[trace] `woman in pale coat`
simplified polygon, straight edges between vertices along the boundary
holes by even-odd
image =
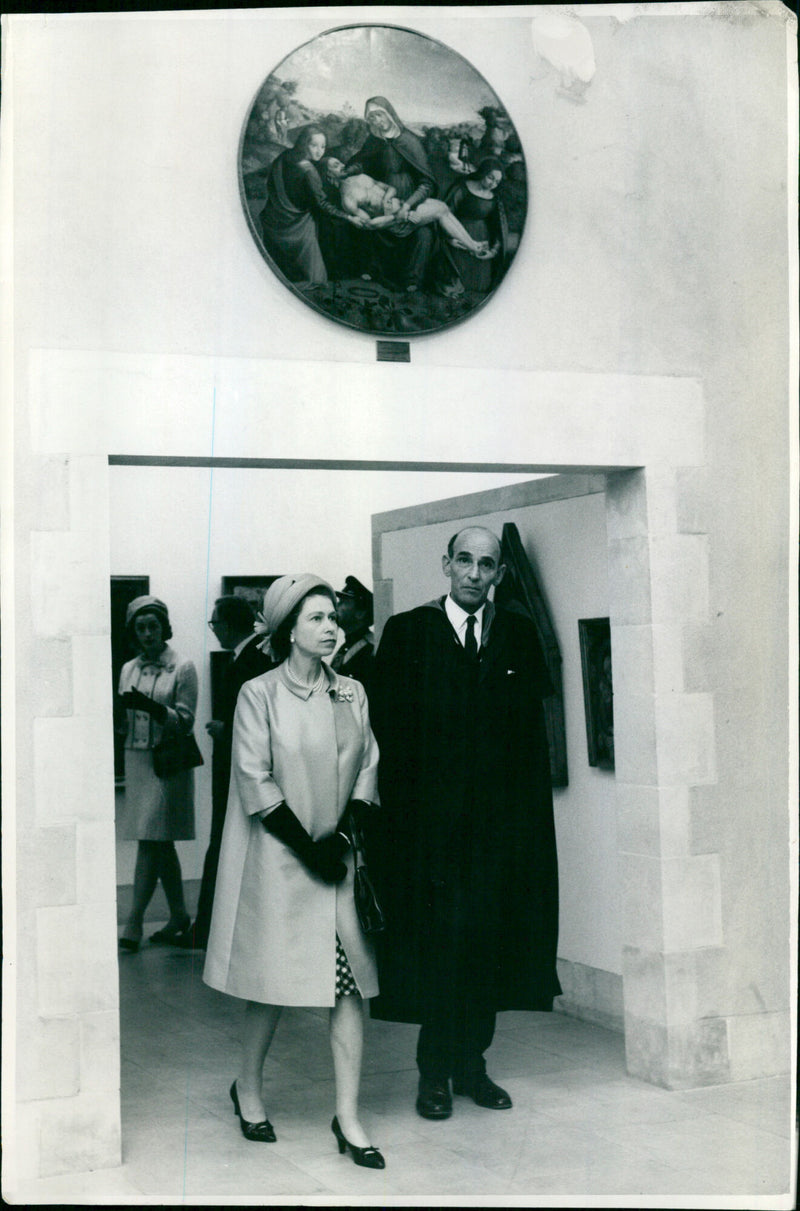
[[[368,813],[377,798],[377,746],[369,724],[365,692],[359,682],[337,675],[322,659],[333,655],[337,634],[335,590],[315,575],[283,576],[267,590],[259,629],[268,636],[263,645],[280,665],[245,684],[239,694],[233,726],[232,775],[204,974],[206,984],[246,1001],[241,1068],[229,1091],[245,1138],[265,1142],[276,1139],[261,1096],[263,1064],[283,1006],[328,1006],[336,1089],[336,1114],[331,1125],[342,1154],[348,1148],[356,1164],[383,1169],[384,1158],[370,1143],[359,1118],[358,1103],[363,1033],[363,1001],[378,994],[375,954],[359,925],[353,898],[353,856],[342,828],[347,809]]]
[[[192,731],[198,694],[197,674],[193,662],[181,656],[167,642],[173,635],[165,603],[154,596],[139,596],[129,604],[126,616],[126,635],[139,654],[122,668],[118,689],[126,710],[125,737],[125,800],[121,836],[138,841],[131,911],[118,944],[123,951],[137,952],[142,937],[144,914],[160,878],[171,913],[167,925],[150,937],[153,942],[165,944],[180,941],[191,925],[185,905],[180,864],[174,842],[194,839],[194,780],[191,768],[160,779],[154,771],[152,750],[163,738]]]

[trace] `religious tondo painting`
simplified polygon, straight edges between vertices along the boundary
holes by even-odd
[[[260,253],[284,284],[318,312],[339,323],[370,334],[403,337],[435,332],[466,319],[490,299],[507,273],[522,236],[529,199],[524,154],[512,119],[489,84],[464,58],[437,41],[408,30],[382,25],[361,25],[327,31],[292,52],[267,76],[248,113],[240,149],[240,182],[246,215]]]

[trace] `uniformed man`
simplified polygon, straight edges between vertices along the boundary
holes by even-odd
[[[370,629],[373,621],[373,594],[355,577],[349,574],[345,579],[345,587],[337,593],[337,612],[338,622],[345,636],[344,642],[335,654],[331,663],[334,670],[361,682],[369,695],[371,673],[374,661],[374,640]]]

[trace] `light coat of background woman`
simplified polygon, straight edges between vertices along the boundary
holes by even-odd
[[[348,1150],[356,1164],[382,1169],[385,1162],[360,1123],[358,1103],[363,1037],[363,1001],[378,994],[377,971],[372,947],[360,929],[353,896],[353,855],[341,830],[346,809],[369,812],[377,797],[378,748],[369,724],[365,692],[358,682],[338,675],[324,662],[332,656],[337,638],[336,599],[333,589],[315,575],[282,576],[266,592],[261,625],[277,667],[243,685],[234,718],[231,784],[204,975],[210,986],[246,1001],[241,1066],[229,1092],[245,1138],[266,1143],[276,1139],[262,1095],[263,1066],[283,1006],[330,1006],[330,1033],[336,1089],[336,1114],[331,1125],[341,1152]]]
[[[163,738],[192,732],[198,693],[196,666],[169,645],[172,633],[166,604],[154,596],[140,596],[129,604],[126,616],[126,635],[138,655],[122,667],[118,689],[126,708],[125,757],[125,797],[121,836],[138,841],[131,910],[119,941],[120,949],[136,953],[142,938],[144,916],[160,878],[169,906],[169,919],[165,928],[152,935],[153,942],[170,943],[180,939],[191,923],[184,902],[182,876],[175,841],[195,838],[193,769],[187,769],[163,778],[156,776],[153,761],[153,749]]]

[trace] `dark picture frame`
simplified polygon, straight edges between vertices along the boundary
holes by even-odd
[[[253,575],[237,576],[222,576],[221,581],[221,595],[225,596],[230,595],[243,597],[249,602],[256,615],[262,611],[264,594],[269,586],[284,573],[279,574],[260,576]]]
[[[240,596],[248,601],[256,616],[262,612],[264,594],[271,584],[282,574],[260,575],[225,576],[221,577],[221,596]],[[223,711],[221,703],[225,671],[233,659],[233,651],[224,649],[216,649],[209,651],[211,710],[213,719],[219,719]]]
[[[338,323],[371,335],[403,338],[435,332],[465,320],[491,298],[511,265],[522,237],[528,205],[528,179],[520,138],[496,91],[465,58],[439,41],[410,29],[384,24],[360,24],[329,29],[292,51],[267,76],[248,111],[239,147],[239,184],[246,219],[260,253],[283,284],[317,312]],[[395,208],[409,200],[408,217],[395,218]]]
[[[507,567],[503,579],[495,590],[495,600],[498,604],[525,614],[534,623],[554,691],[543,703],[550,761],[552,787],[562,788],[568,786],[567,748],[562,676],[562,659],[554,628],[534,569],[525,551],[515,523],[505,523],[502,530],[501,561]]]
[[[613,686],[610,623],[609,618],[578,619],[589,766],[610,770],[615,769],[613,714]]]

